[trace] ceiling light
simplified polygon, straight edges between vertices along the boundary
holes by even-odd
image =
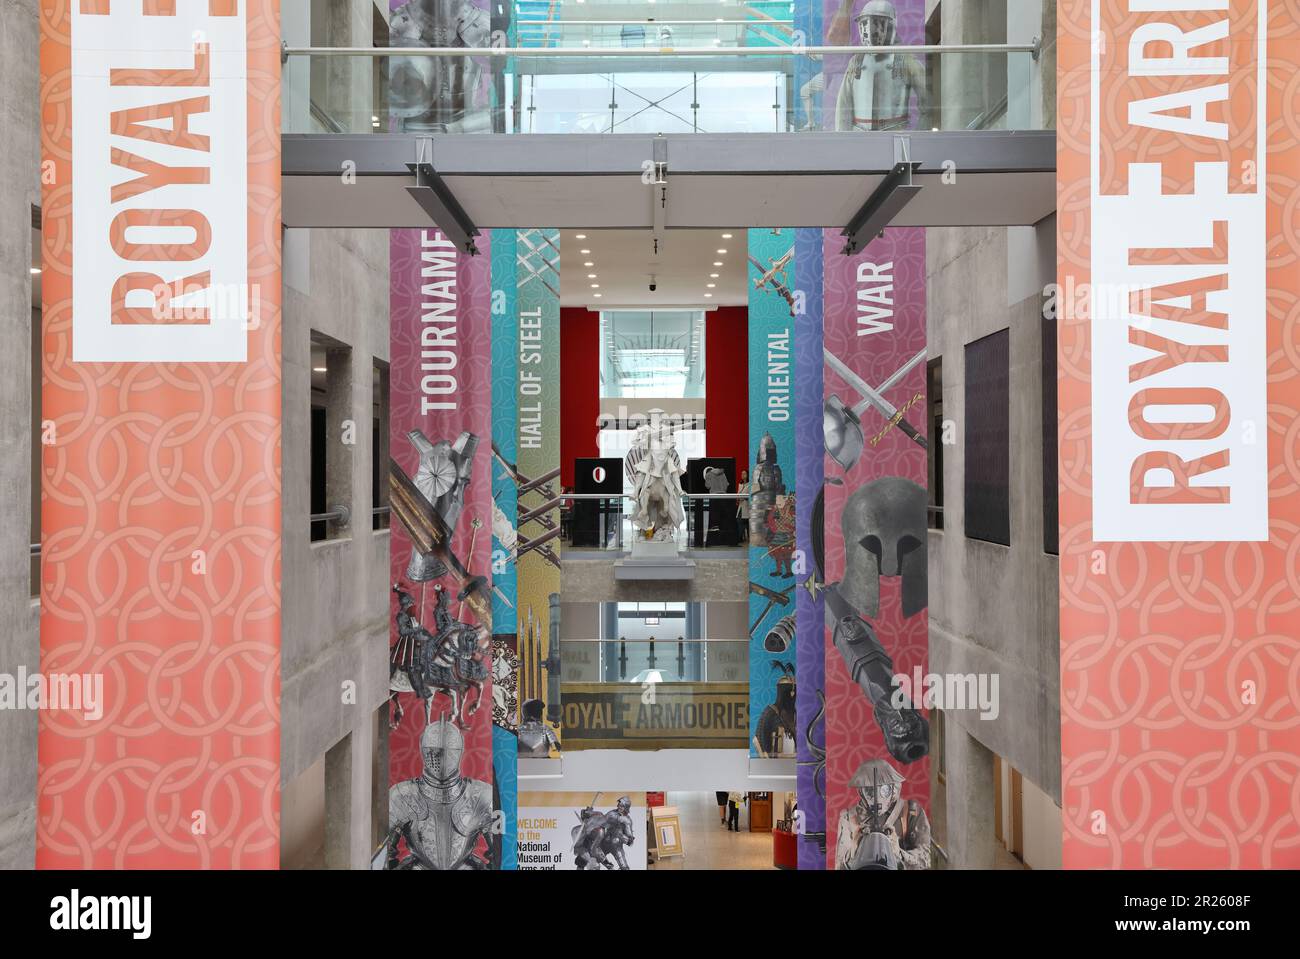
[[[729,239],[733,238],[733,234],[731,233],[724,233],[721,235],[723,239]]]
[[[725,255],[728,251],[724,248],[721,248],[716,251],[719,254]]]
[[[586,261],[583,265],[589,268],[594,266],[594,262],[590,261]]]
[[[590,255],[591,251],[588,249],[583,249],[579,252],[584,255]]]
[[[596,298],[600,298],[602,295],[601,293],[596,293],[592,295]]]
[[[703,297],[710,298],[714,295],[710,293],[705,293]]]
[[[599,288],[599,284],[592,283],[591,286],[592,289],[597,289]]]
[[[33,275],[38,275],[42,272],[41,268],[37,267],[31,267],[29,272]]]
[[[710,289],[717,287],[716,286],[716,284],[712,283],[709,283],[705,286]]]
[[[585,234],[575,234],[575,238],[579,240],[585,240],[588,236]]]
[[[595,279],[597,278],[597,274],[591,273],[586,276],[590,279]]]
[[[713,264],[714,267],[721,267],[724,265],[722,261],[715,261]]]
[[[326,373],[328,368],[324,367],[313,367],[313,372],[320,373]]]
[[[717,273],[711,273],[709,278],[715,279],[719,278],[719,274]]]

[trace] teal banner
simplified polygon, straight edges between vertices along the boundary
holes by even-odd
[[[498,229],[491,233],[491,283],[492,521],[492,527],[493,719],[493,756],[498,808],[503,816],[502,869],[516,869],[517,771],[519,704],[517,624],[517,534],[516,530],[517,488],[514,469],[517,427],[515,394],[518,364],[517,281],[517,239],[515,230]]]
[[[799,297],[793,287],[794,230],[752,229],[748,231],[748,337],[750,410],[749,431],[750,532],[749,569],[750,644],[749,669],[750,697],[750,752],[753,757],[794,757],[795,751],[796,575],[805,572],[796,561],[794,350],[794,317]]]

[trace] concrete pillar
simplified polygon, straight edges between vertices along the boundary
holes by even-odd
[[[333,346],[327,350],[325,461],[326,510],[332,510],[339,505],[347,507],[351,514],[348,526],[332,521],[328,527],[328,538],[351,537],[354,530],[369,532],[369,499],[364,500],[364,516],[358,510],[359,504],[354,499],[354,471],[357,467],[354,453],[361,438],[362,424],[368,426],[371,420],[368,415],[358,424],[353,383],[353,357],[351,349],[345,346]]]
[[[39,203],[38,36],[37,0],[12,0],[0,4],[0,110],[5,135],[0,138],[0,168],[5,171],[0,186],[0,319],[4,347],[0,355],[0,446],[7,454],[0,459],[0,487],[6,494],[6,507],[0,514],[0,653],[0,670],[15,675],[21,666],[33,672],[38,668],[38,639],[34,604],[31,600],[31,497],[32,475],[30,410],[32,403],[32,274],[32,205]],[[32,868],[35,854],[35,805],[37,758],[37,712],[21,709],[0,712],[0,869]]]
[[[948,857],[950,869],[992,869],[995,857],[995,806],[993,753],[975,739],[958,723],[950,721],[945,726],[945,749]]]
[[[325,753],[325,863],[327,869],[367,869],[372,851],[372,814],[374,761],[374,731],[371,725],[373,714],[367,713],[357,726]]]

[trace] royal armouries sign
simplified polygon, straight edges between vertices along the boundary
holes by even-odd
[[[1300,282],[1294,212],[1300,193],[1298,64],[1300,29],[1294,5],[1251,0],[1211,3],[1075,0],[1059,4],[1058,239],[1061,699],[1063,859],[1066,868],[1273,868],[1299,865],[1295,786],[1300,740],[1300,698],[1295,681],[1300,631],[1296,553],[1300,546],[1300,463],[1298,457]]]

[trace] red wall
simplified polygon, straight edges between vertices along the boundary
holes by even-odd
[[[723,306],[706,314],[706,439],[708,456],[729,456],[735,459],[738,479],[740,470],[748,468],[748,355],[747,310],[744,306]]]
[[[748,360],[747,311],[744,306],[719,307],[706,315],[706,403],[707,455],[734,457],[738,471],[748,468]],[[561,308],[561,482],[566,488],[574,485],[574,458],[599,456],[596,425],[600,409],[599,364],[599,313],[582,308]]]
[[[568,488],[574,487],[574,459],[578,457],[595,457],[599,455],[597,436],[597,421],[600,405],[599,368],[599,313],[582,308],[562,308],[560,312],[561,386],[561,484]]]

